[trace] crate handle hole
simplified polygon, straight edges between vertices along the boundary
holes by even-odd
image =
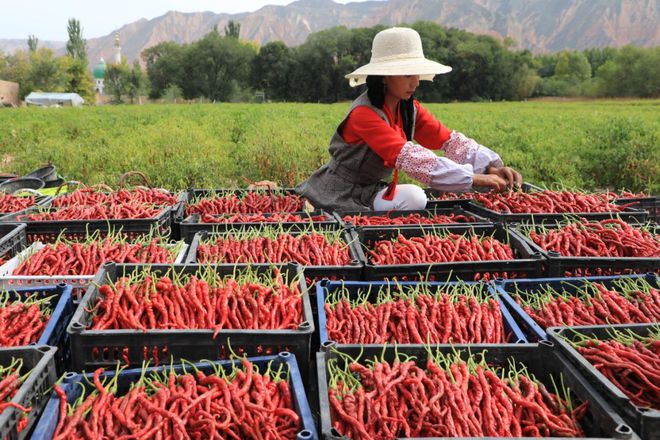
[[[298,326],[298,330],[309,330],[311,327],[311,323],[308,321],[304,321]]]
[[[631,435],[633,431],[632,430],[629,426],[624,424],[621,424],[616,427],[615,432],[626,435]]]
[[[307,430],[301,430],[297,435],[297,440],[302,440],[311,439],[312,437],[312,435],[311,431]]]
[[[336,345],[335,341],[325,341],[320,345],[325,348],[331,348],[335,346]]]

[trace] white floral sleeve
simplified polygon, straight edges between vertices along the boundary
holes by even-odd
[[[412,178],[432,188],[450,192],[462,192],[467,191],[471,188],[473,179],[473,170],[471,164],[461,164],[447,158],[438,156],[430,150],[423,147],[412,142],[407,142],[403,147],[396,160],[395,167],[405,172]]]
[[[475,174],[482,174],[490,165],[499,168],[504,166],[503,162],[498,154],[461,133],[453,130],[450,138],[442,145],[442,149],[445,153],[446,157],[460,164],[471,164]]]

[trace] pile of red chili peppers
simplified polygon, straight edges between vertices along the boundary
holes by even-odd
[[[222,278],[211,272],[199,274],[204,280],[195,276],[175,275],[156,278],[148,274],[137,275],[133,278],[122,277],[113,283],[100,286],[99,294],[91,310],[93,314],[89,329],[93,330],[114,329],[137,329],[145,331],[159,329],[213,329],[216,333],[223,329],[297,329],[302,322],[302,297],[298,282],[285,283],[281,274],[276,270],[270,275],[259,276],[256,272],[247,270],[239,274]]]
[[[326,326],[329,340],[342,344],[387,344],[466,343],[506,343],[508,339],[504,327],[499,303],[487,292],[483,285],[469,285],[460,283],[433,292],[427,284],[404,286],[393,284],[376,292],[358,291],[352,300],[347,289],[339,289],[330,293],[325,301]],[[373,299],[369,299],[368,295],[373,295]]]
[[[425,368],[421,368],[411,359],[398,359],[392,362],[375,359],[359,363],[353,360],[340,361],[332,358],[328,363],[329,381],[329,397],[333,427],[341,434],[353,440],[377,439],[381,440],[402,437],[509,437],[534,436],[584,437],[579,421],[587,410],[587,402],[573,409],[568,390],[563,390],[564,398],[548,391],[543,384],[528,373],[524,365],[512,362],[505,368],[474,361],[474,356],[466,362],[457,355],[429,354]]]
[[[242,194],[238,194],[231,192],[227,193],[219,192],[191,201],[186,208],[186,214],[190,215],[195,213],[206,214],[251,213],[299,212],[304,210],[304,199],[296,194],[285,193],[276,191],[270,191],[264,192],[256,191],[252,191]]]
[[[80,189],[60,196],[55,198],[51,205],[55,207],[84,206],[104,204],[126,204],[132,202],[136,202],[147,205],[168,206],[172,206],[177,203],[176,196],[163,189],[149,188],[138,188],[126,189],[122,188],[115,191],[105,191],[98,188],[90,187]]]
[[[36,293],[21,300],[11,300],[8,292],[0,292],[0,347],[28,345],[37,342],[44,330],[52,312],[50,308],[50,303],[53,297],[40,298]]]
[[[295,410],[291,391],[287,378],[289,373],[282,368],[276,370],[270,366],[262,373],[249,361],[243,360],[240,365],[227,372],[220,366],[206,374],[199,370],[190,373],[167,370],[161,373],[145,374],[124,393],[118,392],[117,385],[118,374],[104,383],[101,379],[102,369],[95,370],[93,381],[93,390],[69,405],[65,393],[58,384],[54,389],[60,397],[60,415],[56,428],[54,439],[89,438],[182,439],[295,439],[300,429],[301,421]],[[192,368],[186,364],[186,370]]]
[[[586,282],[572,294],[556,290],[549,287],[543,291],[532,293],[521,291],[514,292],[513,296],[516,301],[541,327],[613,324],[660,322],[660,292],[642,279],[622,279],[617,281],[616,289],[608,289],[603,284],[595,282]]]
[[[201,263],[271,263],[296,262],[306,266],[326,266],[347,265],[351,263],[348,245],[343,238],[343,231],[288,231],[281,228],[262,228],[235,231],[223,234],[218,234],[216,238],[200,241],[197,250],[197,261]]]
[[[139,238],[128,242],[119,234],[111,234],[101,238],[97,232],[82,242],[61,239],[52,244],[48,244],[21,262],[19,266],[13,271],[12,275],[21,276],[87,275],[94,275],[99,268],[107,262],[138,264],[139,263],[173,263],[180,250],[180,245],[168,245],[163,239],[153,238]]]
[[[271,223],[294,222],[316,222],[325,221],[326,217],[322,215],[316,215],[312,216],[289,213],[273,213],[267,216],[263,214],[259,213],[244,214],[244,213],[218,215],[205,213],[201,215],[200,220],[201,223]]]
[[[544,250],[557,252],[564,256],[603,257],[641,257],[660,258],[660,236],[651,228],[635,227],[619,219],[609,219],[598,221],[589,221],[581,217],[578,221],[569,223],[557,228],[532,227],[525,230],[529,237]]]
[[[625,394],[636,406],[660,410],[660,326],[655,325],[648,336],[643,337],[634,333],[613,329],[609,331],[610,336],[606,341],[584,335],[579,332],[570,338],[579,340],[573,343],[578,352]]]
[[[0,193],[0,213],[13,213],[27,208],[36,204],[36,199],[35,195],[22,197],[15,196],[8,194]]]
[[[459,235],[452,233],[425,233],[420,236],[407,238],[401,234],[390,240],[383,240],[373,243],[368,252],[372,264],[379,265],[456,262],[463,261],[506,260],[515,259],[511,246],[489,236],[482,237],[472,234]]]
[[[415,213],[406,215],[393,217],[385,215],[372,216],[364,215],[349,215],[342,217],[346,223],[350,223],[356,226],[378,226],[408,224],[414,225],[419,224],[436,224],[467,223],[474,222],[477,220],[472,216],[468,216],[457,214],[424,216],[418,213]]]
[[[11,401],[14,397],[22,384],[29,373],[24,376],[19,376],[24,362],[20,359],[13,358],[9,365],[5,366],[0,365],[0,414],[6,409],[12,407],[22,412],[17,425],[17,432],[22,432],[29,422],[28,415],[32,408],[23,406]]]

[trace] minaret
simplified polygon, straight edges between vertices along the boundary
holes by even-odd
[[[115,35],[115,40],[114,47],[115,45],[114,62],[116,64],[120,64],[121,62],[121,49],[119,39],[119,35],[117,32]]]

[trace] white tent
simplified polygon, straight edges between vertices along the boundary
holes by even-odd
[[[24,99],[28,105],[32,105],[48,107],[53,106],[79,106],[84,103],[84,99],[76,93],[56,93],[36,92],[32,92]]]

